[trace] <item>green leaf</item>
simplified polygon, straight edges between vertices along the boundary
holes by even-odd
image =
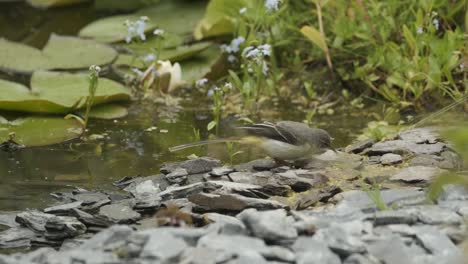
[[[47,8],[51,7],[55,7],[62,6],[71,5],[75,4],[90,1],[88,0],[27,0],[27,2],[31,5],[35,7]]]
[[[79,137],[84,132],[80,123],[73,119],[66,119],[59,117],[44,117],[39,116],[35,117],[29,117],[18,119],[5,123],[0,123],[0,142],[8,141],[10,132],[15,134],[14,141],[20,144],[31,147],[34,146],[41,146],[59,143]]]
[[[112,48],[94,41],[72,37],[60,36],[52,34],[48,42],[42,51],[25,45],[20,43],[9,41],[5,39],[0,39],[0,69],[18,72],[30,72],[39,70],[58,69],[76,69],[87,68],[91,65],[103,65],[111,63],[117,57],[117,52]]]
[[[169,60],[175,62],[177,62],[182,61],[195,56],[196,55],[210,47],[213,44],[210,42],[202,42],[191,45],[180,46],[174,49],[165,49],[161,51],[160,58],[162,60]]]
[[[84,106],[85,99],[88,95],[88,76],[84,74],[75,74],[51,72],[35,72],[32,77],[31,82],[31,90],[21,84],[0,80],[0,109],[26,112],[49,113],[67,113]],[[130,98],[130,91],[117,82],[104,78],[100,78],[94,101],[94,105],[116,101],[128,101]]]
[[[413,35],[406,25],[403,25],[403,34],[407,42],[410,47],[412,52],[416,52],[416,41]]]
[[[90,118],[103,119],[116,119],[124,117],[128,115],[128,111],[127,108],[119,105],[113,104],[105,104],[103,105],[99,105],[92,108],[89,115]],[[85,110],[81,110],[77,113],[81,116],[85,116]]]
[[[303,26],[300,31],[301,31],[301,33],[313,43],[319,47],[322,51],[325,51],[326,49],[326,42],[318,30],[311,26]]]
[[[208,131],[212,130],[216,125],[216,122],[214,121],[212,121],[208,123],[207,128]]]
[[[182,80],[189,82],[193,82],[207,76],[210,80],[215,80],[225,75],[227,70],[226,66],[221,59],[219,48],[214,46],[211,46],[191,59],[180,62],[181,67],[182,71]]]
[[[140,8],[155,4],[156,3],[160,1],[158,0],[132,0],[130,1],[126,0],[122,1],[122,0],[118,1],[112,0],[95,0],[94,3],[94,7],[96,10],[103,11],[113,11],[111,12],[120,11],[131,11],[136,10]]]

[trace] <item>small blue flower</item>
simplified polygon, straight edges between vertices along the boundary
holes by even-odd
[[[266,8],[268,12],[278,11],[277,10],[279,9],[279,5],[281,1],[279,0],[266,0],[264,5]]]
[[[416,32],[418,33],[416,34],[423,34],[423,32],[424,32],[422,27],[418,27]]]
[[[247,8],[245,7],[244,7],[239,10],[239,14],[244,14],[246,12]]]
[[[196,81],[196,86],[200,87],[205,85],[208,81],[208,80],[207,78],[203,78],[201,79]]]
[[[434,26],[436,29],[437,31],[439,28],[439,20],[435,18],[436,19],[432,19],[434,20],[432,21]]]

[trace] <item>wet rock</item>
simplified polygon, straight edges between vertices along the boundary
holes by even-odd
[[[420,144],[424,143],[433,144],[439,141],[439,136],[435,129],[430,127],[425,127],[421,128],[417,128],[403,131],[399,133],[399,138],[405,141],[414,142],[412,143]]]
[[[14,227],[18,227],[19,225],[15,220],[17,213],[15,212],[2,212],[4,213],[0,214],[0,224],[1,226]]]
[[[361,173],[360,171],[353,169],[332,168],[326,168],[326,173],[327,177],[339,180],[343,180],[352,181],[357,179],[360,177]]]
[[[412,142],[401,140],[391,140],[389,141],[379,142],[375,144],[367,151],[367,155],[371,156],[374,155],[382,155],[387,153],[402,154],[410,153],[421,154],[427,154],[432,155],[441,153],[444,149],[446,145],[444,143],[438,142],[434,144],[417,144]]]
[[[217,192],[236,193],[240,194],[244,196],[256,198],[268,198],[268,196],[262,192],[262,187],[258,185],[253,184],[233,182],[227,181],[210,181],[205,183],[206,189],[216,190]]]
[[[50,240],[62,240],[66,238],[77,236],[86,233],[86,226],[74,217],[64,216],[55,216],[49,219],[48,219],[45,225],[46,232],[45,237]]]
[[[367,256],[359,254],[353,254],[344,260],[343,264],[380,264],[379,260],[378,260],[371,256]]]
[[[246,227],[242,221],[234,217],[226,215],[215,213],[207,213],[202,216],[209,222],[218,224],[220,228],[220,232],[218,233],[225,234],[230,234],[235,235],[235,234],[239,235],[248,233]]]
[[[209,248],[225,254],[233,256],[237,260],[243,257],[250,257],[254,258],[261,263],[266,262],[263,260],[275,260],[287,262],[293,262],[295,258],[294,254],[290,251],[281,247],[272,247],[266,246],[263,240],[257,238],[237,235],[226,235],[210,234],[203,237],[198,241],[197,248]],[[249,263],[259,263],[257,262],[246,262]]]
[[[235,171],[233,168],[225,166],[221,167],[217,167],[212,169],[212,170],[209,174],[214,177],[221,177],[229,174]]]
[[[276,201],[264,199],[252,198],[243,196],[238,194],[222,193],[197,193],[189,196],[189,201],[197,205],[205,210],[212,211],[239,211],[243,210],[247,208],[255,208],[259,210],[277,209],[282,208],[286,208],[287,206]]]
[[[402,239],[398,236],[394,235],[385,239],[379,240],[375,242],[371,242],[367,247],[368,252],[375,257],[384,263],[402,263],[415,264],[419,263],[415,257],[419,251],[416,252],[406,245]]]
[[[30,246],[30,242],[33,238],[37,237],[36,236],[35,232],[27,228],[19,227],[13,227],[8,229],[1,232],[0,233],[0,248],[4,249],[13,248],[28,247]]]
[[[147,236],[147,241],[141,251],[140,257],[154,261],[165,263],[176,262],[184,250],[187,246],[184,240],[176,237],[170,233],[163,230],[154,229],[152,230],[147,230],[138,232],[138,236],[139,235]]]
[[[411,167],[403,168],[396,174],[391,177],[390,176],[390,180],[395,181],[402,181],[408,183],[415,183],[422,182],[427,183],[431,181],[438,175],[444,171],[434,167],[417,166],[413,166]]]
[[[401,155],[391,153],[387,153],[380,157],[380,163],[384,165],[391,165],[401,163],[403,160],[401,156]]]
[[[464,201],[468,201],[468,188],[462,185],[456,185],[451,184],[443,186],[442,191],[440,194],[438,198],[438,202],[449,201],[458,201],[456,200]]]
[[[275,161],[270,159],[257,159],[259,160],[255,160],[245,163],[234,166],[235,170],[240,172],[257,171],[265,171],[273,169],[273,168],[277,167],[277,165]]]
[[[45,214],[46,213],[58,215],[68,215],[74,209],[79,209],[83,202],[81,201],[77,201],[75,202],[64,204],[58,205],[46,208],[43,210]]]
[[[122,225],[114,225],[98,233],[91,238],[85,241],[78,249],[85,250],[112,250],[116,249],[124,243],[125,241],[133,232],[132,228],[128,226]]]
[[[207,157],[198,158],[176,163],[166,164],[161,168],[161,173],[168,174],[178,168],[182,168],[186,170],[188,174],[196,174],[208,172],[212,171],[213,168],[220,167],[222,163],[218,160]]]
[[[342,225],[333,225],[329,227],[317,230],[317,231],[313,237],[315,240],[326,244],[333,251],[342,257],[345,258],[350,255],[356,253],[362,253],[366,252],[365,244],[358,235],[351,234],[350,230],[346,230]]]
[[[108,205],[102,206],[99,210],[99,216],[102,216],[115,223],[122,224],[127,223],[125,224],[133,223],[141,217],[141,215],[133,210],[129,206],[120,204],[110,204],[112,205]]]
[[[83,205],[90,205],[98,203],[102,203],[103,199],[105,201],[109,201],[110,204],[110,201],[108,195],[98,192],[80,192],[82,193],[75,194],[73,197],[75,201],[81,201]]]
[[[357,154],[362,152],[366,149],[372,146],[375,142],[376,141],[372,139],[368,139],[366,140],[360,141],[346,147],[345,150],[345,151],[349,153],[353,153]]]
[[[30,210],[32,211],[27,211],[17,214],[16,218],[16,222],[20,223],[21,225],[29,228],[37,232],[42,233],[46,231],[45,226],[48,220],[54,218],[55,216],[56,215],[43,213],[36,210]]]
[[[335,254],[324,244],[315,240],[311,237],[306,237],[300,236],[295,242],[291,248],[296,252],[297,257],[296,260],[298,264],[317,264],[321,263],[326,264],[340,264],[341,262],[340,258]]]
[[[245,225],[254,236],[261,238],[268,242],[277,243],[282,240],[291,240],[296,239],[298,235],[296,230],[293,225],[294,221],[292,217],[288,217],[284,209],[272,210],[260,212],[255,209],[246,209],[237,216]]]
[[[443,151],[441,154],[442,161],[439,162],[438,166],[439,168],[451,170],[456,169],[460,169],[462,166],[462,161],[459,155],[452,151]]]
[[[201,192],[204,188],[204,183],[199,182],[184,186],[170,186],[165,190],[159,194],[162,200],[185,198],[192,194]]]
[[[315,190],[310,191],[298,194],[296,194],[297,198],[295,202],[294,203],[294,207],[292,207],[296,210],[302,210],[314,205],[315,204],[320,201],[320,198],[319,191]]]
[[[281,185],[286,185],[290,186],[293,190],[297,192],[301,192],[306,191],[313,187],[316,183],[315,181],[307,178],[302,177],[298,177],[294,171],[289,170],[289,171],[282,173],[277,173],[273,175],[274,178],[277,183]]]
[[[52,248],[45,247],[47,248],[40,248],[34,251],[28,253],[24,255],[20,258],[23,263],[49,263],[49,258],[57,253],[57,251]]]
[[[151,179],[148,179],[141,182],[133,184],[125,188],[124,190],[130,192],[135,197],[142,197],[156,195],[161,192],[160,186]]]
[[[196,248],[190,247],[185,249],[180,259],[180,263],[193,264],[208,264],[225,263],[234,257],[230,254],[223,253],[210,248]]]
[[[165,175],[165,178],[169,183],[174,184],[182,184],[186,182],[187,182],[188,177],[188,172],[186,169],[182,168],[177,168],[172,171],[169,174]]]
[[[402,210],[389,210],[385,211],[377,211],[368,215],[365,220],[369,220],[373,221],[374,225],[378,226],[378,225],[401,224],[414,224],[418,219],[415,215],[410,213],[410,212]]]

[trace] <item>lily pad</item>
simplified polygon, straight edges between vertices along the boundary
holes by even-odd
[[[109,43],[124,41],[128,33],[127,26],[125,26],[125,20],[134,21],[139,19],[142,15],[119,15],[117,16],[113,16],[100,19],[93,22],[82,28],[78,34],[80,37],[91,38],[97,41]],[[156,25],[151,19],[147,24],[145,31],[147,33],[155,29]]]
[[[30,117],[22,118],[7,122],[0,122],[0,142],[8,141],[10,132],[15,134],[14,141],[19,144],[31,147],[34,146],[41,146],[59,143],[79,137],[83,132],[81,123],[76,120],[70,119],[67,120],[60,117],[43,117],[40,116],[36,117]]]
[[[44,72],[40,71],[33,74],[31,81],[31,90],[21,84],[0,80],[0,109],[26,112],[47,113],[67,113],[83,107],[88,93],[88,76],[84,74],[76,74],[52,72]],[[100,78],[94,101],[94,105],[116,101],[128,101],[130,98],[130,91],[117,82],[104,78]]]
[[[212,46],[205,50],[189,60],[181,61],[182,75],[182,79],[187,82],[193,82],[200,79],[204,77],[208,77],[211,79],[216,79],[220,76],[224,74],[217,71],[223,71],[224,67],[223,62],[221,54],[220,56],[219,47]]]
[[[103,10],[108,11],[131,11],[136,10],[140,8],[155,4],[156,3],[160,1],[158,0],[122,0],[118,1],[114,0],[95,0],[94,3],[94,8],[99,11]]]
[[[91,109],[89,117],[91,118],[102,119],[116,119],[124,117],[128,115],[128,111],[126,107],[120,105],[112,104],[106,104],[102,105],[96,106]],[[85,114],[85,110],[83,109],[78,112],[79,116],[84,116]]]
[[[94,41],[71,37],[52,34],[48,42],[42,51],[32,47],[23,44],[10,41],[4,39],[0,39],[0,68],[5,70],[21,72],[30,72],[39,70],[58,69],[74,69],[87,68],[91,65],[103,65],[111,63],[117,57],[117,52],[112,48]]]

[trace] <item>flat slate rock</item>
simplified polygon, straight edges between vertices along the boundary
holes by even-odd
[[[216,213],[206,213],[202,216],[209,222],[214,223],[218,225],[220,229],[221,230],[217,233],[226,234],[236,234],[238,235],[243,234],[247,234],[247,229],[244,223],[240,220],[238,218],[227,215]]]
[[[34,231],[41,233],[42,233],[46,231],[45,226],[48,220],[54,218],[55,216],[56,215],[43,213],[36,210],[31,210],[29,211],[25,211],[18,214],[17,214],[16,218],[16,222],[20,223],[21,225],[29,228]]]
[[[176,237],[171,233],[164,230],[153,229],[151,230],[140,231],[135,235],[146,237],[146,242],[141,250],[140,255],[141,258],[163,263],[175,263],[184,250],[187,246],[186,242],[183,239]]]
[[[390,177],[390,180],[395,181],[402,181],[408,183],[416,183],[420,182],[427,183],[433,180],[438,175],[444,171],[440,169],[435,167],[415,166],[404,168],[394,175]]]
[[[375,142],[376,141],[372,139],[368,139],[366,140],[360,141],[346,147],[345,150],[346,152],[351,153],[357,154],[362,152],[366,149],[372,146]]]
[[[259,171],[267,171],[277,167],[277,165],[275,161],[270,159],[258,159],[249,162],[233,166],[236,171],[244,172],[248,172],[248,171],[252,172]]]
[[[370,254],[378,259],[384,263],[399,263],[416,264],[420,263],[415,257],[419,255],[419,251],[413,249],[405,244],[405,242],[398,235],[393,235],[384,239],[378,240],[367,245],[367,250]]]
[[[126,224],[133,223],[142,217],[141,216],[141,215],[130,207],[126,205],[118,204],[112,204],[103,206],[99,209],[99,213],[98,215],[106,218],[111,221],[115,223],[122,224]]]
[[[311,237],[300,236],[295,242],[292,247],[292,248],[296,253],[297,258],[296,259],[297,263],[304,264],[340,264],[341,262],[340,258],[328,248],[325,244],[314,239]]]
[[[378,142],[368,149],[367,154],[368,156],[377,155],[382,155],[387,153],[402,154],[410,153],[421,154],[426,154],[430,155],[439,154],[443,151],[446,145],[442,142],[438,142],[434,144],[417,144],[409,141],[399,140],[390,140],[388,141]]]
[[[167,164],[163,165],[160,171],[164,174],[168,174],[179,168],[182,168],[186,170],[188,174],[196,174],[210,172],[213,168],[220,167],[221,163],[219,160],[207,157],[197,158],[180,162]]]
[[[426,127],[422,128],[418,128],[407,130],[400,132],[398,136],[400,139],[418,144],[426,143],[433,144],[439,141],[440,136],[439,135],[434,128],[429,127]]]
[[[404,160],[403,159],[401,155],[390,153],[386,153],[380,157],[380,163],[383,165],[392,165],[400,163]]]
[[[73,209],[77,209],[80,208],[83,202],[81,201],[71,202],[73,203],[62,204],[46,208],[43,210],[45,214],[46,213],[60,215],[66,215],[70,213]]]
[[[255,236],[261,238],[270,243],[278,243],[284,240],[292,240],[296,239],[298,235],[297,231],[294,227],[294,220],[292,217],[288,217],[286,211],[283,209],[263,211],[258,211],[255,209],[246,209],[236,216],[238,217],[251,232]]]
[[[333,225],[329,227],[323,228],[318,230],[312,238],[321,243],[325,243],[329,248],[341,257],[345,258],[352,254],[357,253],[362,253],[366,252],[365,243],[361,240],[360,235],[353,234],[354,230],[351,231],[346,229],[339,225]]]
[[[36,237],[36,233],[28,228],[20,227],[13,227],[8,229],[1,232],[0,233],[0,248],[4,249],[13,248],[28,247],[30,246],[30,242],[32,239]]]
[[[77,218],[69,216],[55,216],[52,218],[48,219],[45,225],[46,232],[45,233],[45,237],[50,240],[62,240],[66,238],[74,237],[86,233],[86,226],[81,222]]]
[[[226,193],[197,193],[189,196],[189,201],[208,211],[241,211],[248,208],[255,208],[259,210],[277,209],[282,208],[286,208],[288,206],[273,200],[253,198],[243,196],[238,194]]]

